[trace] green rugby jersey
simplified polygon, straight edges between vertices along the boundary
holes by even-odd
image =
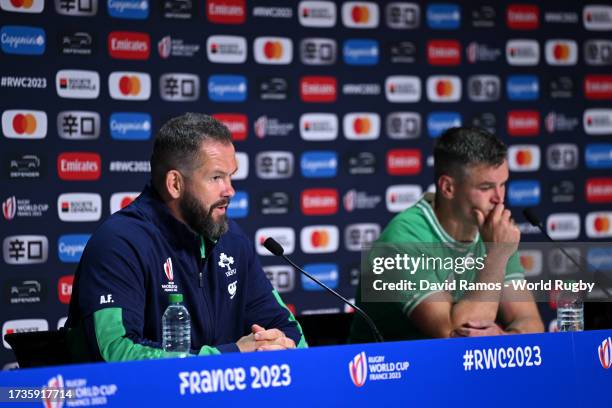
[[[454,239],[443,229],[434,212],[433,205],[434,193],[426,193],[416,204],[395,216],[383,231],[376,244],[392,244],[402,251],[402,244],[407,244],[403,247],[415,252],[413,256],[424,255],[428,257],[468,257],[477,258],[486,255],[485,245],[478,233],[471,243],[463,243]],[[415,282],[415,290],[401,292],[401,301],[393,302],[363,302],[361,298],[361,286],[358,287],[356,297],[357,305],[363,308],[372,318],[386,340],[397,340],[423,338],[423,334],[413,325],[408,317],[421,302],[429,296],[442,290],[428,287],[420,283],[421,279],[439,286],[445,282],[460,281],[475,282],[477,273],[475,269],[467,269],[460,274],[448,269],[430,269],[401,273],[401,277],[406,280]],[[365,342],[373,340],[368,327],[360,316],[354,316],[349,342]],[[504,282],[524,278],[524,272],[517,252],[511,256],[506,266]],[[457,289],[449,292],[456,303],[466,293],[456,285]],[[369,255],[370,261],[377,251],[376,246]]]

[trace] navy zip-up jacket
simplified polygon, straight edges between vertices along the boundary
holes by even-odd
[[[68,318],[69,338],[76,360],[113,361],[168,357],[175,354],[162,350],[162,316],[169,303],[170,293],[182,293],[185,305],[191,316],[191,342],[193,354],[206,355],[238,351],[236,343],[241,337],[250,333],[252,324],[258,324],[267,329],[276,328],[282,331],[300,347],[307,347],[299,325],[265,276],[254,250],[253,244],[233,221],[229,220],[229,230],[215,243],[201,237],[173,216],[149,183],[132,204],[108,218],[96,231],[87,244],[76,272]]]

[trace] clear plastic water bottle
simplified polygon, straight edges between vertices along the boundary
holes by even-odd
[[[182,353],[179,357],[186,357],[189,353],[191,345],[191,322],[189,313],[186,307],[182,304],[183,298],[183,294],[170,294],[169,299],[170,303],[164,313],[162,319],[162,346],[165,351]]]
[[[559,294],[557,301],[557,324],[559,332],[584,331],[584,309],[583,298],[584,294],[580,292],[562,291]]]

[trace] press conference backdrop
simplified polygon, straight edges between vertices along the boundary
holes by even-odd
[[[463,124],[481,126],[499,135],[508,145],[511,177],[506,200],[520,220],[519,207],[536,206],[553,238],[602,241],[612,237],[612,176],[612,74],[612,7],[601,2],[564,4],[556,1],[520,2],[409,2],[185,0],[0,0],[0,85],[2,185],[1,191],[2,291],[0,314],[2,333],[58,328],[66,317],[74,271],[88,237],[104,219],[134,199],[150,176],[149,158],[153,136],[163,122],[186,111],[208,112],[229,126],[235,141],[239,166],[230,213],[253,239],[270,280],[297,314],[346,311],[343,306],[259,246],[265,237],[273,236],[300,265],[348,297],[355,296],[361,243],[375,239],[390,219],[432,188],[432,143],[446,128]],[[534,228],[520,222],[524,241],[543,240]],[[5,342],[0,354],[3,365],[14,360]],[[528,253],[522,258],[528,269],[541,266]],[[562,269],[566,266],[561,259],[542,267]]]

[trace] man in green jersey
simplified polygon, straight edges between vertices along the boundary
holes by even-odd
[[[365,264],[371,269],[362,271],[362,280],[357,295],[357,303],[372,317],[386,340],[494,335],[543,331],[543,324],[532,296],[527,290],[520,293],[503,284],[524,277],[517,250],[521,233],[503,203],[508,175],[507,148],[499,139],[483,130],[475,128],[450,128],[438,139],[434,147],[434,165],[436,193],[427,193],[414,205],[394,217],[379,237]],[[361,286],[371,284],[363,279],[364,274],[381,273],[382,269],[372,272],[372,265],[381,267],[383,258],[375,259],[378,246],[387,246],[380,253],[394,249],[409,248],[423,260],[415,269],[402,275],[412,288],[403,291],[401,301],[383,302],[363,301]],[[449,270],[440,267],[425,270],[426,262],[432,255],[454,260],[470,258],[480,260],[480,268],[457,268],[458,263]],[[363,320],[356,316],[351,329],[350,342],[365,342],[373,340],[369,329]]]

